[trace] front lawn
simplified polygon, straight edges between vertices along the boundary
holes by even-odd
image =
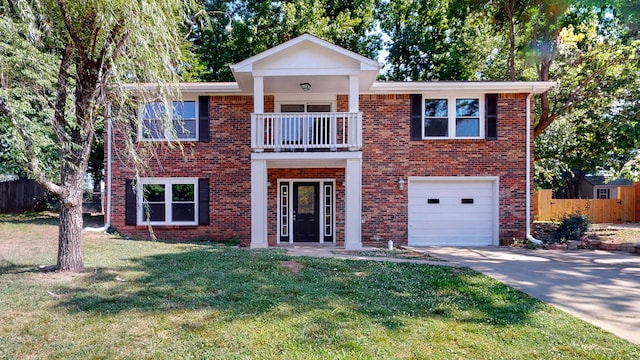
[[[262,359],[382,359],[386,358],[463,359],[640,359],[640,348],[471,270],[443,266],[289,257],[284,250],[249,250],[204,243],[188,244],[126,240],[107,235],[86,234],[84,248],[86,274],[43,273],[36,271],[38,265],[55,263],[56,239],[56,218],[45,216],[0,217],[0,358],[13,359],[189,359],[257,358]]]

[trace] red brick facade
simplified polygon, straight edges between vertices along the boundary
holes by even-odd
[[[363,125],[364,131],[362,183],[363,201],[362,214],[365,220],[362,229],[362,244],[384,246],[377,239],[406,244],[408,231],[407,188],[400,190],[396,180],[402,177],[405,181],[411,176],[499,176],[499,213],[500,243],[504,244],[515,238],[525,238],[525,222],[526,157],[525,148],[526,94],[515,94],[499,97],[498,140],[473,139],[433,140],[410,141],[409,95],[363,95],[360,100],[360,108],[363,113]]]
[[[248,244],[250,237],[251,190],[250,185],[250,114],[253,110],[253,96],[210,96],[210,142],[182,142],[184,150],[170,149],[164,144],[158,149],[156,157],[148,162],[150,168],[142,177],[193,177],[209,179],[210,226],[154,226],[153,231],[158,239],[230,239],[239,238],[243,243]],[[130,167],[117,160],[113,162],[113,197],[111,226],[126,236],[149,238],[149,232],[146,226],[125,226],[125,180],[135,177]],[[122,142],[115,141],[114,148],[122,147]],[[114,139],[120,138],[122,134],[114,134]]]
[[[362,244],[382,246],[390,239],[399,244],[406,244],[408,235],[407,222],[408,187],[400,190],[396,179],[402,178],[406,181],[410,176],[499,176],[499,223],[501,244],[525,236],[525,144],[526,94],[501,95],[498,104],[498,140],[410,140],[410,99],[408,94],[360,95],[360,110],[363,114],[362,176]],[[250,240],[251,178],[250,114],[253,110],[253,96],[210,96],[210,142],[183,142],[184,151],[169,148],[165,143],[158,150],[156,159],[149,161],[150,170],[142,176],[157,177],[193,177],[209,179],[209,225],[181,227],[153,226],[155,236],[162,239],[229,239],[238,238],[247,246]],[[345,170],[338,168],[306,168],[302,169],[268,169],[268,245],[275,246],[277,242],[277,179],[334,179],[336,199],[335,210],[335,239],[338,246],[344,243],[344,192]],[[125,226],[125,181],[135,176],[130,167],[115,159],[113,165],[111,225],[124,235],[145,238],[150,236],[146,226]],[[338,111],[347,111],[347,95],[339,95],[337,99]],[[265,96],[265,111],[272,112],[274,107],[274,96]],[[115,154],[122,153],[123,141],[114,141]],[[114,140],[123,135],[115,133]]]

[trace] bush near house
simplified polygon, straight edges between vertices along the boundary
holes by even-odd
[[[580,240],[589,229],[590,221],[589,217],[585,215],[578,214],[574,214],[566,217],[562,219],[556,231],[556,236],[560,242],[565,242],[569,240]]]
[[[589,229],[590,221],[588,216],[577,214],[566,216],[559,222],[552,222],[548,221],[544,222],[536,222],[535,225],[534,234],[536,238],[548,244],[565,243],[571,240],[581,240]]]

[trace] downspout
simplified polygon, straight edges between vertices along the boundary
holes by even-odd
[[[112,131],[111,108],[110,104],[107,104],[106,113],[107,111],[107,172],[106,197],[107,195],[106,204],[105,215],[104,220],[105,222],[103,226],[95,228],[93,227],[85,227],[84,230],[91,232],[104,232],[108,230],[110,226],[111,214],[111,205],[112,183]]]
[[[542,241],[534,238],[531,233],[531,141],[532,143],[531,134],[531,99],[535,92],[535,86],[526,99],[526,239],[533,243],[535,245],[543,245]]]

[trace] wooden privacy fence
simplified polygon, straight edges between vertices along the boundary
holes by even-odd
[[[42,186],[31,180],[14,180],[16,181],[0,182],[0,213],[7,213],[28,211],[39,210],[43,210],[46,206],[45,200],[46,194]]]
[[[634,183],[635,193],[635,197],[636,201],[635,202],[635,209],[636,213],[635,216],[635,220],[636,222],[640,222],[640,182],[636,182]]]
[[[552,190],[539,190],[534,193],[534,220],[539,221],[558,221],[567,216],[575,214],[586,215],[590,217],[592,223],[618,223],[635,222],[639,220],[636,217],[636,187],[632,186],[622,186],[618,188],[618,199],[552,199]]]

